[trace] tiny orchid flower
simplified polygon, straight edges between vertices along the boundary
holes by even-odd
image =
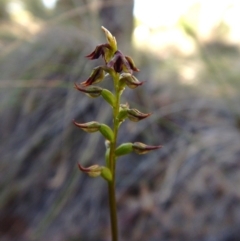
[[[101,66],[98,67],[94,68],[89,78],[85,81],[80,84],[83,86],[87,86],[101,82],[104,79],[105,75],[104,71]]]
[[[107,44],[101,44],[96,46],[95,50],[88,55],[86,57],[91,60],[97,59],[101,56],[104,57],[106,51],[112,48],[111,47],[110,45],[106,43]]]
[[[137,122],[146,118],[150,116],[152,114],[150,113],[143,113],[139,111],[136,109],[128,109],[127,111],[127,115],[128,119],[134,122]]]
[[[120,75],[120,79],[119,80],[121,85],[127,85],[129,88],[134,89],[137,87],[142,85],[143,83],[144,82],[140,82],[136,77],[129,73],[123,73]]]
[[[132,59],[128,56],[124,56],[122,52],[118,50],[118,51],[115,52],[113,58],[111,59],[107,65],[107,66],[112,68],[118,73],[122,72],[123,71],[131,73],[134,71],[136,71],[138,72],[139,70],[135,65]]]
[[[95,86],[88,86],[84,88],[80,86],[75,83],[75,88],[80,91],[88,95],[89,96],[94,98],[100,96],[102,92],[103,89],[101,87]]]
[[[139,142],[135,142],[132,147],[134,152],[138,154],[145,154],[153,150],[159,149],[162,148],[162,145],[157,146],[153,146],[147,145],[143,143]]]

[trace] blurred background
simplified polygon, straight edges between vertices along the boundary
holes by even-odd
[[[137,66],[141,70],[136,76],[144,85],[134,90],[125,89],[122,101],[143,112],[152,112],[151,117],[137,124],[125,120],[119,135],[119,143],[139,141],[154,145],[165,145],[162,149],[143,156],[132,154],[119,159],[117,165],[117,198],[121,241],[240,241],[240,93],[240,28],[240,3],[236,0],[167,0],[54,0],[0,0],[0,191],[0,241],[110,241],[110,231],[106,183],[101,179],[92,179],[78,171],[77,162],[85,166],[95,163],[104,164],[104,140],[100,134],[89,135],[73,126],[72,121],[85,122],[95,120],[111,125],[111,109],[101,98],[90,99],[73,88],[75,82],[79,83],[87,79],[93,67],[102,64],[101,60],[89,61],[84,57],[92,51],[96,45],[106,41],[100,26],[104,26],[116,36],[119,48],[134,59]],[[112,89],[112,79],[108,78],[100,85]]]

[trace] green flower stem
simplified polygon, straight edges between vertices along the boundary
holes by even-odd
[[[160,149],[163,146],[150,146],[140,142],[129,143],[123,143],[117,148],[117,143],[118,131],[121,123],[127,118],[132,121],[136,122],[146,118],[151,114],[142,113],[136,109],[130,109],[127,103],[120,105],[120,97],[126,86],[133,90],[144,83],[138,81],[136,77],[132,75],[133,71],[138,72],[139,70],[135,65],[131,57],[124,55],[117,47],[117,43],[115,38],[106,28],[102,27],[102,29],[106,35],[107,43],[97,45],[94,51],[85,57],[93,60],[103,56],[106,65],[102,65],[94,68],[89,78],[79,85],[75,84],[75,88],[93,98],[100,96],[113,107],[113,128],[112,128],[105,124],[94,121],[83,123],[78,123],[74,121],[75,125],[85,131],[91,133],[96,132],[100,132],[105,139],[106,150],[105,154],[106,166],[100,166],[96,164],[85,168],[78,164],[80,170],[92,177],[102,176],[108,183],[109,204],[112,241],[118,241],[118,223],[117,214],[116,195],[115,191],[116,187],[116,158],[120,156],[128,154],[133,151],[139,154],[144,154],[152,150]],[[110,91],[94,85],[102,81],[106,75],[110,75],[113,78],[115,94]]]
[[[115,105],[113,107],[113,130],[114,136],[113,140],[110,145],[109,165],[109,169],[110,169],[112,173],[112,177],[113,177],[111,182],[108,182],[109,201],[110,211],[111,229],[112,235],[112,241],[117,241],[118,239],[118,234],[117,213],[116,203],[115,184],[115,174],[116,158],[115,154],[117,138],[118,134],[119,122],[117,118],[119,112],[120,104],[120,92],[118,86],[119,78],[119,74],[115,74],[113,79],[114,83],[116,99]]]
[[[109,199],[110,215],[111,223],[111,227],[112,241],[117,241],[118,239],[118,232],[117,215],[116,201],[115,194],[115,180],[111,181],[113,182],[109,182],[108,187]]]

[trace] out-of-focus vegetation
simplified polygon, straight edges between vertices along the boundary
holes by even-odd
[[[98,61],[86,63],[84,56],[90,53],[95,45],[104,41],[99,31],[102,24],[116,35],[121,51],[131,50],[137,66],[141,69],[137,79],[146,81],[144,88],[139,87],[136,91],[126,90],[127,100],[142,111],[153,112],[152,117],[136,126],[126,121],[124,133],[120,131],[119,143],[129,141],[140,141],[165,145],[160,151],[140,158],[134,155],[118,160],[117,193],[122,240],[141,241],[216,240],[220,241],[239,240],[240,210],[239,167],[240,155],[240,117],[239,46],[226,41],[225,25],[220,25],[207,40],[202,38],[196,26],[187,18],[179,20],[179,30],[193,45],[195,50],[187,54],[180,50],[181,45],[152,50],[146,47],[140,50],[132,46],[130,41],[133,30],[132,1],[109,1],[59,0],[54,9],[46,9],[40,0],[19,0],[23,7],[15,13],[16,7],[9,8],[10,1],[0,0],[0,7],[0,172],[0,239],[4,241],[35,241],[47,240],[56,241],[77,240],[100,241],[109,239],[109,222],[107,209],[106,188],[105,182],[91,179],[80,173],[77,168],[77,160],[84,165],[98,162],[103,164],[104,142],[99,134],[86,135],[72,126],[72,119],[80,121],[90,121],[94,119],[111,124],[110,111],[102,100],[90,101],[73,88],[74,82],[81,82],[87,78],[93,66],[97,65]],[[103,83],[112,87],[110,80]]]

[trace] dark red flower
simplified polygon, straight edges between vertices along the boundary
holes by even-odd
[[[88,55],[86,57],[90,59],[90,60],[97,59],[101,56],[104,57],[104,52],[105,54],[106,49],[111,49],[110,45],[106,43],[106,44],[97,45],[94,51]]]
[[[122,52],[118,50],[119,51],[116,51],[113,57],[109,62],[107,65],[107,66],[112,68],[117,72],[119,73],[123,71],[126,72],[132,73],[134,71],[139,71],[139,70],[135,65],[132,59],[128,56],[124,56]]]
[[[87,86],[98,83],[102,81],[104,79],[105,75],[104,71],[101,66],[95,68],[94,69],[91,74],[89,78],[85,81],[81,83],[81,85],[86,87]]]

